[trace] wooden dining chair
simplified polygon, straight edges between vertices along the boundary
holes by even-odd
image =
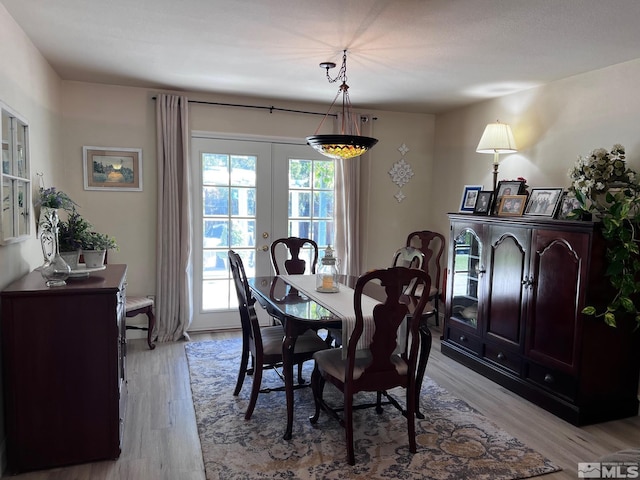
[[[437,232],[426,230],[409,233],[407,238],[406,245],[418,248],[424,255],[423,269],[428,272],[431,278],[431,286],[429,296],[429,300],[432,305],[431,311],[433,311],[436,326],[439,326],[439,307],[444,295],[444,286],[445,284],[442,265],[441,264],[445,246],[445,239],[443,235]]]
[[[294,275],[308,273],[315,274],[318,260],[318,244],[310,238],[294,237],[287,238],[280,238],[272,242],[270,249],[272,264],[277,275],[286,273]],[[301,250],[308,260],[301,258]],[[307,269],[307,262],[309,265]]]
[[[284,390],[284,386],[271,389],[260,390],[264,368],[278,368],[282,366],[282,347],[284,335],[284,330],[281,325],[260,327],[254,306],[255,300],[250,290],[242,260],[236,252],[229,250],[228,254],[229,262],[237,294],[242,331],[243,343],[239,373],[233,395],[236,396],[240,393],[246,374],[253,374],[253,383],[249,403],[245,415],[246,420],[250,419],[256,405],[258,394]],[[297,338],[294,351],[294,364],[300,365],[304,362],[310,360],[315,352],[328,348],[327,344],[314,332],[310,330]],[[251,368],[248,368],[249,362],[251,356]],[[297,386],[303,386],[300,380]]]
[[[419,249],[408,246],[406,246],[397,250],[394,255],[392,266],[401,266],[409,268],[424,269],[425,256]],[[408,285],[405,293],[416,296],[422,293],[422,287],[418,287],[418,283],[414,281],[412,284]]]
[[[417,393],[416,369],[420,348],[419,326],[423,310],[428,300],[426,296],[419,297],[411,316],[408,307],[409,299],[404,293],[407,286],[416,280],[427,292],[430,286],[429,276],[422,270],[403,267],[392,267],[382,270],[375,270],[362,275],[357,281],[354,294],[355,326],[348,340],[346,358],[338,348],[317,352],[313,357],[316,361],[311,381],[315,404],[315,413],[310,419],[311,423],[318,423],[320,408],[337,419],[346,431],[347,456],[349,464],[355,465],[355,456],[353,432],[353,410],[357,408],[376,407],[377,413],[382,413],[382,395],[406,416],[410,452],[416,453],[415,422]],[[386,298],[373,309],[374,334],[367,350],[355,350],[364,329],[364,321],[361,304],[364,290],[369,282],[378,283],[384,288]],[[343,406],[331,406],[323,399],[323,391],[327,380],[343,392]],[[376,403],[354,405],[354,395],[362,391],[377,392]],[[406,389],[405,408],[386,391],[395,387],[402,387]],[[399,326],[407,321],[406,335],[399,334]]]

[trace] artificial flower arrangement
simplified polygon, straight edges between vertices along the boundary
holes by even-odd
[[[69,212],[78,205],[64,192],[56,189],[56,187],[50,187],[48,188],[40,187],[38,198],[36,202],[36,206],[41,207],[45,207],[57,209],[61,209]]]
[[[638,228],[640,224],[640,185],[635,171],[627,167],[625,147],[616,143],[609,152],[603,148],[594,149],[588,156],[579,156],[573,168],[568,171],[571,180],[570,193],[574,195],[581,206],[571,213],[571,218],[583,218],[586,214],[601,222],[601,231],[607,243],[606,253],[607,269],[605,273],[616,293],[603,310],[599,311],[594,306],[588,306],[583,309],[584,314],[602,317],[609,326],[616,326],[616,314],[633,315],[637,324],[636,328],[640,327],[640,311],[636,304],[640,290],[640,268]]]

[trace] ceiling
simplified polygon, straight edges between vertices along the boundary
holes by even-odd
[[[207,93],[255,96],[270,105],[279,99],[330,104],[339,84],[330,85],[318,63],[325,61],[341,62],[343,48],[348,50],[347,70],[351,102],[359,108],[436,113],[640,57],[640,0],[205,0],[0,0],[62,79],[90,82]]]

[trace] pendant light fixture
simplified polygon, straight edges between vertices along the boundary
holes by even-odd
[[[377,143],[377,139],[360,135],[358,119],[353,113],[348,91],[346,66],[347,56],[347,50],[343,50],[342,67],[335,78],[330,77],[329,70],[336,67],[336,63],[330,62],[320,63],[320,67],[326,69],[326,75],[329,83],[341,82],[338,92],[322,121],[313,136],[306,137],[307,144],[323,155],[335,159],[347,159],[359,156],[365,153]],[[342,96],[342,108],[339,134],[317,134],[329,114],[340,96]]]

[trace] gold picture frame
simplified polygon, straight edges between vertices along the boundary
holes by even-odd
[[[527,199],[527,195],[503,195],[500,201],[497,214],[500,216],[522,216],[525,206]]]
[[[142,149],[138,148],[83,146],[83,162],[84,190],[123,191],[143,191],[142,170]]]

